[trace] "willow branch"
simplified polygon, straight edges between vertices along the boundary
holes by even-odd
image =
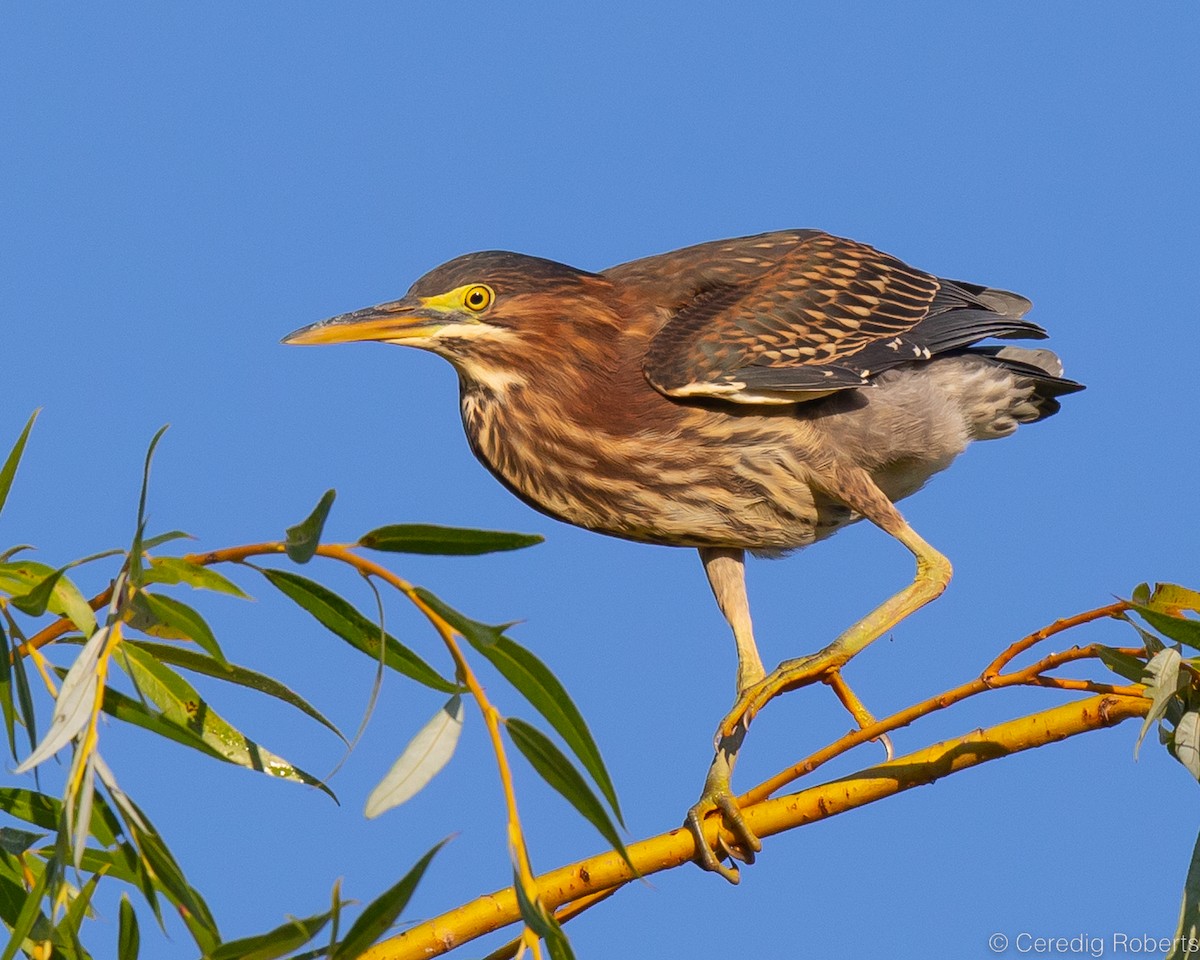
[[[788,784],[812,772],[822,765],[862,744],[879,738],[897,729],[907,726],[923,717],[990,690],[1022,685],[1043,686],[1121,696],[1140,697],[1142,686],[1121,686],[1043,676],[1046,672],[1070,662],[1097,657],[1102,646],[1088,645],[1049,655],[1027,667],[1009,674],[989,675],[987,670],[980,677],[915,704],[888,717],[851,732],[751,789],[738,798],[739,805],[756,803],[766,799]],[[1009,647],[1028,649],[1027,637]],[[1141,655],[1142,649],[1125,651]]]
[[[1067,704],[961,736],[793,795],[757,802],[742,808],[748,824],[757,835],[764,838],[872,803],[970,767],[1145,715],[1151,702],[1140,696],[1105,694]],[[359,960],[414,960],[436,956],[521,919],[511,888],[487,894],[379,944],[364,953]],[[629,882],[636,876],[619,854],[610,851],[542,875],[537,881],[540,900],[550,909]],[[687,829],[680,828],[627,846],[629,857],[639,875],[644,876],[685,865],[695,857],[694,841]],[[720,825],[711,820],[706,826],[706,840],[713,841]]]

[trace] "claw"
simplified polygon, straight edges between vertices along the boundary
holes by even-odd
[[[703,869],[719,874],[731,883],[738,884],[741,872],[734,861],[752,864],[762,847],[761,841],[748,825],[732,793],[730,782],[733,762],[745,733],[745,726],[738,726],[732,735],[722,738],[707,777],[701,798],[689,809],[684,824],[694,838],[697,862]],[[719,813],[723,831],[718,831],[715,844],[711,845],[705,835],[704,823],[713,813]],[[732,842],[726,839],[726,832],[732,836]]]

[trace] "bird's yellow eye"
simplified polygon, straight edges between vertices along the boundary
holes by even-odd
[[[479,284],[467,288],[463,295],[463,304],[469,309],[475,312],[481,312],[489,307],[494,299],[494,292],[489,286]]]

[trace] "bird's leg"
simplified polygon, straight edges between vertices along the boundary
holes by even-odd
[[[746,732],[746,724],[738,724],[732,731],[717,738],[716,750],[700,800],[689,810],[686,825],[694,836],[698,862],[705,868],[719,873],[735,884],[739,878],[736,866],[722,864],[722,859],[735,857],[746,862],[753,862],[755,852],[761,849],[761,843],[746,824],[732,794],[730,781],[737,754]],[[742,697],[764,678],[765,671],[754,640],[744,577],[744,551],[740,549],[716,548],[701,548],[699,552],[717,603],[732,629],[738,653],[737,696]],[[710,813],[719,812],[723,823],[736,839],[731,846],[718,834],[715,852],[704,836],[703,823]]]
[[[751,688],[741,693],[734,708],[726,717],[717,734],[720,738],[747,726],[767,702],[784,692],[830,677],[872,642],[921,607],[941,595],[950,580],[952,569],[948,560],[918,535],[863,471],[843,472],[837,490],[838,497],[900,541],[912,552],[917,562],[916,576],[910,585],[886,601],[816,654],[786,661]]]
[[[739,696],[764,677],[766,673],[754,639],[744,576],[744,550],[729,548],[700,548],[699,553],[715,598],[733,632],[738,656],[737,691]]]

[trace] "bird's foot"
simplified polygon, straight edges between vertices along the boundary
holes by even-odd
[[[785,692],[820,681],[826,681],[829,676],[834,674],[844,661],[835,656],[827,649],[814,654],[785,661],[762,679],[740,692],[734,706],[722,721],[717,734],[718,741],[731,737],[739,727],[744,730],[764,706],[774,698]]]
[[[743,727],[738,730],[733,738],[727,738],[719,747],[709,771],[701,798],[689,809],[685,822],[695,841],[696,861],[704,869],[719,874],[732,884],[740,882],[740,871],[734,860],[751,864],[762,847],[761,842],[748,825],[732,793],[730,781],[733,761],[745,731]],[[705,834],[704,824],[714,813],[719,815],[720,825],[714,842],[710,843]]]

